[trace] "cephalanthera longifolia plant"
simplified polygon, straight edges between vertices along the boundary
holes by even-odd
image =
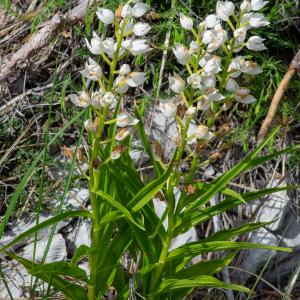
[[[174,138],[177,148],[167,165],[155,155],[144,128],[142,110],[136,105],[125,105],[124,96],[132,88],[137,88],[145,82],[147,74],[137,70],[131,60],[138,55],[146,55],[151,49],[145,37],[152,27],[142,20],[149,6],[139,1],[131,1],[118,7],[115,12],[105,8],[98,8],[97,15],[104,29],[101,34],[94,32],[91,40],[86,40],[87,46],[92,54],[81,73],[83,77],[82,91],[69,96],[72,102],[86,111],[86,119],[84,125],[87,132],[89,146],[88,169],[84,177],[88,183],[91,205],[91,210],[64,212],[38,225],[22,234],[2,249],[9,256],[19,261],[34,276],[60,291],[69,299],[102,299],[113,290],[115,299],[182,299],[196,288],[211,287],[249,292],[246,287],[222,282],[214,276],[231,262],[239,249],[262,248],[289,251],[289,249],[266,245],[230,241],[237,236],[265,225],[265,223],[254,223],[218,232],[198,242],[187,243],[170,251],[172,240],[195,226],[239,205],[286,188],[274,188],[241,194],[227,187],[231,181],[242,173],[282,154],[292,151],[295,147],[257,157],[259,153],[275,136],[277,129],[242,161],[226,173],[209,183],[197,182],[196,173],[201,146],[210,142],[216,136],[210,128],[221,113],[228,109],[233,101],[249,104],[255,101],[248,88],[247,78],[262,72],[261,68],[247,56],[239,55],[244,47],[256,51],[264,50],[263,40],[257,36],[248,37],[252,29],[268,24],[263,15],[257,12],[265,6],[268,1],[254,0],[245,0],[238,9],[232,2],[217,1],[216,14],[207,16],[204,22],[197,24],[188,16],[180,14],[180,25],[190,33],[189,47],[179,44],[174,45],[173,51],[180,65],[180,73],[169,77],[170,89],[179,96],[173,102],[161,102],[160,107],[163,114],[176,120],[178,130]],[[92,221],[91,246],[82,245],[75,252],[71,261],[40,264],[26,260],[7,250],[15,243],[45,227],[71,217],[85,217]],[[143,179],[129,156],[132,134],[136,129],[155,172],[155,179]],[[161,219],[157,216],[152,200],[158,194],[167,207]],[[227,251],[226,256],[220,259],[205,261],[206,252]],[[208,203],[218,193],[224,194],[225,200],[213,206]],[[84,258],[88,259],[89,273],[79,268],[78,263]],[[183,174],[182,163],[191,163],[190,171]],[[194,265],[190,261],[201,254],[203,259]],[[125,254],[130,257],[130,267],[124,263]],[[179,199],[175,199],[174,191],[179,189],[181,193]],[[162,225],[167,219],[167,226]]]

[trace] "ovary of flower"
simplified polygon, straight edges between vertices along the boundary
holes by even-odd
[[[173,49],[172,50],[177,59],[180,64],[185,65],[189,63],[191,59],[191,55],[188,48],[186,46],[177,43],[176,45],[175,43],[175,48]]]
[[[130,66],[128,64],[124,64],[120,67],[119,74],[122,75],[128,75],[131,71]]]
[[[260,13],[252,13],[249,20],[249,23],[251,27],[257,28],[269,25],[270,23],[270,22],[266,20],[264,15]]]
[[[230,78],[229,78],[226,84],[225,89],[230,92],[235,92],[240,88],[238,84],[234,79]]]
[[[160,110],[165,117],[168,118],[174,118],[176,115],[177,111],[177,107],[174,103],[170,102],[160,102]]]
[[[187,83],[191,85],[193,89],[200,89],[202,88],[201,81],[201,76],[199,74],[195,73],[196,74],[193,74],[187,78]]]
[[[219,73],[221,70],[221,57],[214,55],[207,61],[204,67],[204,71],[206,75],[210,75]]]
[[[132,15],[136,18],[142,17],[146,12],[148,8],[148,5],[144,3],[140,2],[139,2],[135,4],[132,9]]]
[[[208,29],[209,28],[213,28],[217,25],[220,24],[220,20],[217,15],[213,14],[208,15],[205,19],[205,23]]]
[[[84,91],[80,91],[79,93],[78,91],[78,95],[74,94],[69,95],[69,97],[72,103],[77,106],[80,107],[85,108],[89,106],[90,102],[90,97],[88,93]]]
[[[220,19],[224,21],[228,21],[229,17],[233,15],[234,13],[235,6],[234,5],[231,1],[219,1],[217,2],[216,11],[217,15]]]
[[[89,58],[88,61],[89,62],[85,64],[85,69],[79,72],[88,79],[93,80],[91,81],[96,81],[101,77],[102,73],[102,69],[98,64],[98,63],[91,58]]]
[[[111,108],[115,107],[117,100],[115,96],[112,92],[109,92],[105,93],[101,100],[101,104],[104,108],[105,107],[109,106]]]
[[[91,99],[91,104],[94,108],[99,109],[103,106],[102,105],[101,103],[104,92],[101,89],[95,92],[92,92]]]
[[[128,112],[124,111],[120,113],[119,113],[117,117],[116,124],[118,127],[122,127],[123,128],[128,126],[132,126],[136,125],[139,121],[139,120],[129,114]]]
[[[180,13],[180,23],[183,28],[187,30],[192,30],[193,28],[193,21],[190,17],[183,15],[185,14]]]
[[[137,55],[143,54],[147,52],[151,51],[151,49],[147,43],[147,41],[143,39],[132,40],[131,48],[128,50],[130,51],[132,55],[136,56]]]
[[[145,82],[146,78],[146,73],[142,72],[132,72],[128,75],[127,80],[127,84],[131,87],[137,87],[141,85]]]
[[[139,22],[135,24],[133,28],[133,31],[136,36],[143,36],[145,35],[150,31],[151,27],[150,25],[146,23]]]
[[[258,51],[262,51],[267,49],[265,45],[264,46],[263,41],[265,40],[258,36],[253,36],[249,38],[246,44],[246,46],[249,50]]]
[[[109,38],[105,39],[102,43],[102,45],[103,51],[111,57],[112,57],[115,51],[115,43],[113,39],[112,38]]]
[[[250,94],[250,90],[246,88],[242,87],[239,90],[238,89],[234,95],[235,100],[244,104],[249,104],[254,102],[257,100],[251,95]]]
[[[127,80],[126,76],[122,75],[121,76],[117,76],[114,81],[113,85],[116,91],[122,94],[127,92],[129,88],[129,85],[127,84]]]
[[[263,8],[269,1],[259,0],[252,0],[251,3],[251,7],[253,11],[257,11]]]
[[[114,21],[114,14],[111,10],[103,8],[97,8],[97,10],[96,14],[99,20],[103,23],[107,25],[112,24]]]
[[[242,65],[240,66],[242,67],[241,69],[243,73],[247,74],[256,75],[262,73],[262,69],[256,63],[252,61],[243,61]]]
[[[209,140],[213,138],[213,133],[209,131],[208,127],[204,125],[198,125],[196,131],[195,135],[197,139]]]
[[[90,44],[89,41],[86,39],[85,39],[87,46],[89,50],[92,54],[97,55],[101,54],[103,51],[102,43],[102,39],[95,33],[97,32],[93,32],[93,39],[92,37]]]
[[[121,13],[121,17],[124,19],[130,17],[132,14],[132,8],[129,4],[125,4],[122,8]]]
[[[178,94],[179,94],[184,91],[185,86],[185,82],[179,75],[175,74],[174,76],[169,76],[169,86],[172,91]]]

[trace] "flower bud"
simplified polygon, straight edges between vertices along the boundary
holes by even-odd
[[[129,65],[127,64],[123,64],[120,69],[119,74],[122,75],[127,75],[129,74],[131,70]]]
[[[108,106],[112,108],[115,107],[117,100],[115,96],[112,92],[109,92],[105,93],[101,100],[101,104],[103,107],[107,107]]]
[[[125,19],[126,18],[130,17],[132,14],[132,9],[130,5],[126,4],[122,7],[121,13],[121,17]]]
[[[98,90],[98,91],[92,93],[91,100],[91,104],[94,108],[99,109],[102,107],[102,103],[101,105],[103,94],[104,94],[102,90]]]
[[[103,23],[107,25],[113,23],[114,21],[114,15],[112,11],[108,9],[102,8],[98,8],[96,14],[99,20]]]
[[[257,28],[269,25],[270,23],[270,22],[266,20],[264,15],[260,13],[253,13],[250,18],[249,21],[250,25],[255,28]]]
[[[238,83],[234,80],[235,79],[229,78],[226,85],[225,89],[228,91],[232,92],[236,92],[239,88],[239,87]]]
[[[248,12],[252,10],[252,6],[251,5],[250,0],[245,0],[241,3],[240,8],[242,12]]]
[[[185,14],[180,13],[180,23],[183,28],[187,30],[189,30],[193,29],[193,21],[190,17],[183,15]]]
[[[175,43],[175,49],[174,47],[173,52],[177,59],[180,64],[185,65],[189,63],[191,59],[191,55],[188,48],[186,46],[177,43],[176,45]]]
[[[259,0],[252,0],[251,2],[251,6],[253,11],[257,11],[263,8],[268,2],[269,1]]]
[[[136,56],[137,55],[143,54],[150,51],[151,49],[147,43],[147,41],[143,39],[138,39],[133,41],[130,49],[128,50],[130,51],[132,55]]]
[[[209,15],[205,18],[205,23],[208,29],[209,28],[213,28],[217,25],[220,24],[220,20],[217,15],[213,14]]]
[[[189,117],[189,118],[193,118],[196,114],[197,110],[197,108],[193,106],[190,106],[185,113],[185,115]]]

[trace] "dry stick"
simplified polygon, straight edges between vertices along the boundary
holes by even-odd
[[[31,55],[47,45],[52,38],[60,27],[64,25],[72,25],[84,19],[85,13],[87,9],[93,2],[92,0],[81,0],[78,5],[63,16],[58,13],[53,16],[45,25],[32,36],[29,41],[24,44],[20,49],[11,56],[11,58],[7,58],[8,63],[0,72],[0,83],[9,77],[13,72],[16,67],[22,68],[26,59],[30,57]]]
[[[278,106],[287,88],[290,81],[293,77],[300,69],[300,50],[298,50],[298,51],[291,63],[289,68],[280,83],[272,100],[269,110],[265,119],[260,129],[258,136],[258,143],[260,143],[266,136],[273,120],[275,116]]]

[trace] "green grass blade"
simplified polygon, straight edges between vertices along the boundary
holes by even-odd
[[[77,265],[77,263],[81,260],[83,256],[87,255],[90,249],[87,245],[80,245],[75,251],[72,258],[70,262],[71,265]]]

